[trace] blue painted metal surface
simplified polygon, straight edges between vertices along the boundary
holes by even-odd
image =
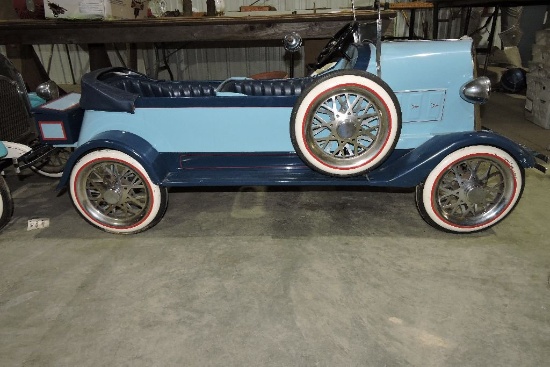
[[[114,149],[127,153],[142,164],[155,184],[167,186],[287,185],[320,185],[412,187],[421,183],[443,158],[454,151],[471,145],[488,145],[498,147],[510,153],[524,168],[533,167],[535,163],[532,154],[515,143],[493,132],[474,132],[474,106],[460,98],[460,87],[473,78],[473,64],[470,40],[454,41],[423,41],[385,42],[382,46],[382,78],[393,89],[401,105],[403,121],[402,132],[396,148],[389,158],[366,176],[338,178],[317,173],[308,168],[294,151],[289,132],[291,111],[300,95],[262,96],[228,92],[190,97],[140,97],[134,100],[132,113],[86,110],[76,152],[72,155],[59,187],[66,185],[71,168],[80,156],[97,149]],[[340,60],[333,69],[352,67],[374,73],[374,44],[352,45],[349,60]]]
[[[289,128],[291,108],[258,108],[218,108],[137,108],[134,114],[119,112],[87,111],[85,115],[79,141],[84,142],[93,139],[99,133],[110,130],[117,130],[126,131],[141,137],[146,140],[156,149],[160,152],[201,152],[205,151],[218,152],[262,152],[281,151],[286,152],[294,150],[289,135]]]
[[[291,110],[298,96],[260,96],[225,95],[212,97],[168,98],[140,98],[135,101],[136,108],[133,114],[121,112],[87,111],[79,140],[84,143],[101,131],[116,130],[128,131],[145,139],[160,152],[200,152],[205,150],[215,152],[234,152],[249,151],[256,152],[289,151],[293,149],[288,132]],[[438,134],[457,131],[473,131],[473,106],[458,97],[459,89],[472,76],[471,63],[471,41],[412,42],[384,42],[383,77],[395,90],[403,112],[403,124],[401,137],[396,149],[413,149]],[[450,76],[445,73],[410,73],[416,68],[443,69],[434,65],[444,62],[460,71],[457,75]],[[372,44],[365,44],[357,48],[357,59],[370,57]],[[401,48],[405,48],[407,57],[403,56]],[[423,53],[413,52],[422,48]],[[411,75],[422,74],[423,78]]]
[[[525,168],[533,167],[535,163],[532,153],[507,138],[492,132],[484,131],[478,132],[454,133],[435,137],[414,150],[395,150],[383,164],[365,176],[346,178],[331,177],[315,172],[308,168],[294,152],[188,152],[184,153],[172,152],[160,153],[146,141],[136,135],[115,131],[108,131],[100,134],[93,140],[79,147],[68,163],[69,167],[75,164],[78,157],[93,150],[106,148],[118,150],[130,155],[143,165],[154,183],[163,186],[250,186],[256,185],[275,186],[373,186],[406,188],[413,187],[423,182],[433,168],[446,156],[452,152],[465,147],[476,145],[485,145],[498,147],[508,152]],[[58,188],[62,188],[67,184],[69,173],[65,171]]]
[[[32,93],[28,93],[29,100],[31,105],[31,108],[34,108],[44,104],[46,101],[40,97],[34,92],[30,92]]]
[[[152,181],[159,184],[166,175],[168,171],[177,169],[176,162],[172,162],[172,167],[169,166],[170,161],[162,159],[158,152],[149,142],[138,136],[127,132],[116,130],[110,130],[98,133],[93,139],[86,142],[77,148],[70,156],[66,166],[70,169],[65,169],[59,183],[57,188],[61,189],[66,186],[69,180],[71,169],[76,163],[80,157],[94,150],[107,149],[111,149],[123,152],[135,159],[143,166],[150,176]]]
[[[474,106],[460,98],[460,89],[463,84],[473,79],[473,69],[472,44],[471,39],[459,40],[425,41],[399,41],[382,43],[381,78],[393,89],[400,103],[403,114],[403,123],[401,135],[397,148],[402,149],[410,149],[418,146],[433,137],[442,134],[459,131],[474,131]],[[372,73],[376,73],[376,65],[372,61],[366,70]]]
[[[0,140],[0,158],[2,158],[6,156],[7,154],[8,153],[6,148],[2,142]]]

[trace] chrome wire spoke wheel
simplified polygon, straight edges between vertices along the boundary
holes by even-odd
[[[113,226],[128,226],[138,222],[144,217],[147,212],[150,205],[150,195],[142,177],[135,171],[125,165],[115,161],[104,161],[90,166],[82,172],[84,185],[81,189],[83,194],[88,198],[85,203],[86,209],[95,219]]]
[[[418,186],[416,192],[417,206],[421,215],[428,223],[437,228],[452,232],[474,232],[488,228],[499,222],[511,212],[521,197],[524,184],[524,171],[508,153],[498,148],[480,145],[462,148],[448,155],[436,166],[428,176],[425,183]]]
[[[387,132],[387,125],[383,121],[386,117],[381,107],[370,94],[359,89],[330,95],[314,107],[311,120],[307,127],[306,139],[309,149],[322,160],[331,165],[346,166],[359,165],[361,160],[369,158],[369,152],[378,150],[383,143],[383,139]]]
[[[70,191],[74,206],[89,223],[108,232],[124,234],[137,233],[145,230],[158,223],[166,211],[168,200],[167,188],[156,185],[150,178],[147,172],[140,163],[126,154],[118,151],[105,149],[91,152],[83,156],[72,169],[70,180]]]
[[[442,217],[452,222],[465,226],[479,225],[494,217],[505,208],[514,191],[514,187],[509,183],[513,182],[510,171],[503,167],[503,162],[485,156],[484,158],[468,159],[452,166],[440,179],[437,190],[434,191],[434,200]]]
[[[356,70],[338,70],[319,77],[303,92],[293,108],[290,127],[291,139],[296,152],[310,168],[324,174],[342,177],[357,176],[365,173],[382,163],[393,151],[401,132],[401,110],[396,96],[385,82],[370,73]]]

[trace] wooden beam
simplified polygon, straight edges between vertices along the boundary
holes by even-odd
[[[6,45],[6,56],[22,74],[29,90],[34,91],[38,85],[50,79],[47,73],[39,59],[34,49],[31,45],[15,45]]]
[[[48,44],[57,43],[74,44],[107,43],[197,42],[234,41],[249,41],[281,39],[290,32],[297,32],[305,39],[322,39],[329,38],[346,23],[352,20],[350,12],[337,13],[266,16],[224,17],[206,17],[198,18],[188,17],[162,18],[139,20],[87,21],[70,20],[32,20],[0,21],[0,44],[16,43],[21,44]],[[359,21],[373,21],[378,17],[375,11],[361,11],[356,14]],[[384,11],[382,17],[388,18],[396,15],[395,11]]]
[[[33,91],[41,83],[49,80],[49,77],[38,57],[32,45],[26,44],[14,44],[10,42],[5,42],[6,48],[6,56],[21,73],[28,88]],[[13,6],[13,1],[4,1],[0,3],[0,22],[4,23],[8,23],[11,21],[17,21],[18,17]]]

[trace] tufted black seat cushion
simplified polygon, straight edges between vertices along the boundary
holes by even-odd
[[[171,81],[154,81],[146,79],[128,78],[121,78],[109,80],[110,85],[128,92],[137,94],[141,97],[195,97],[214,96],[216,93],[215,89],[219,82],[215,82]]]
[[[220,91],[221,92],[230,92],[239,93],[252,96],[295,96],[301,94],[302,90],[308,86],[313,80],[313,78],[297,78],[295,79],[281,79],[267,80],[241,79],[229,80],[224,83]]]
[[[141,99],[140,103],[152,104],[155,98],[163,97],[158,103],[174,106],[181,102],[178,97],[205,97],[216,96],[218,92],[229,92],[242,94],[250,96],[262,96],[266,97],[279,96],[298,97],[307,86],[311,84],[314,78],[279,79],[229,79],[222,82],[218,81],[160,81],[149,78],[145,75],[120,67],[93,70],[82,77],[82,92],[80,102],[81,107],[86,110],[125,112],[133,113],[136,108],[136,100]],[[184,104],[189,105],[190,101],[186,99]],[[257,103],[250,99],[249,103]],[[215,100],[220,103],[223,99]]]

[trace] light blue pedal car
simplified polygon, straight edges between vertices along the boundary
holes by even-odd
[[[318,57],[315,73],[303,78],[265,80],[230,78],[224,81],[160,81],[124,68],[112,68],[93,71],[82,78],[82,95],[71,95],[43,106],[35,112],[42,139],[55,145],[74,148],[60,182],[60,188],[68,187],[74,206],[84,219],[100,229],[114,233],[134,233],[146,230],[160,221],[168,206],[168,187],[265,185],[272,186],[371,186],[416,188],[416,203],[422,217],[434,227],[451,232],[474,232],[488,228],[504,219],[519,202],[524,186],[524,169],[534,167],[544,170],[536,161],[537,155],[504,137],[488,131],[481,131],[475,117],[475,104],[486,102],[490,91],[488,78],[475,78],[473,49],[471,39],[436,41],[387,41],[374,43],[358,40],[358,23],[352,22],[335,35]]]

